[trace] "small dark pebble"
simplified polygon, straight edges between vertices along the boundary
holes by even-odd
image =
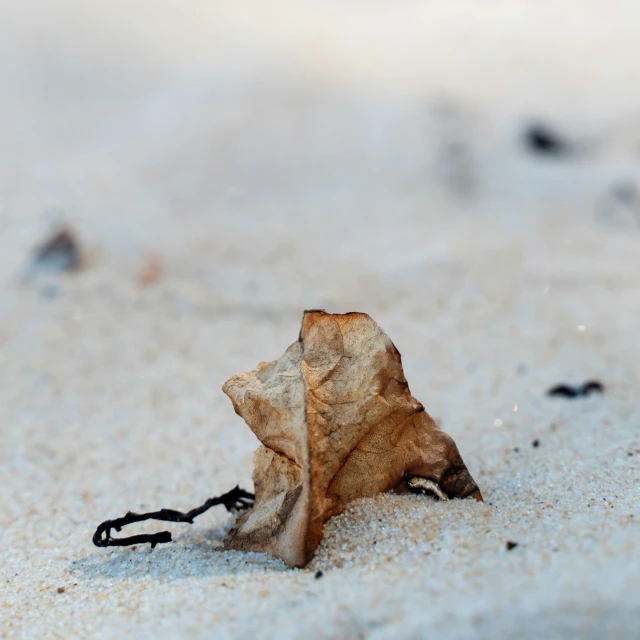
[[[519,451],[520,451],[518,447],[515,447],[513,451],[517,453],[519,453]]]
[[[57,593],[59,593],[60,594],[65,592],[66,590],[67,589],[63,586],[57,588]]]
[[[323,572],[320,570],[319,570],[314,574],[315,579],[319,579],[323,577]]]
[[[558,156],[565,155],[570,149],[568,143],[564,140],[555,132],[548,127],[540,123],[536,123],[528,127],[524,132],[523,138],[526,148],[530,151],[541,155]]]
[[[505,546],[508,551],[510,551],[517,547],[518,545],[518,543],[513,541],[507,541]]]
[[[634,455],[633,452],[628,452],[628,453],[627,455],[631,457],[632,456]]]
[[[596,380],[589,380],[579,386],[573,386],[565,384],[560,384],[550,388],[547,392],[547,396],[555,396],[569,398],[585,397],[592,393],[604,393],[604,385],[600,382]]]
[[[536,439],[532,442],[532,446],[535,448],[538,448],[540,444],[540,441],[537,439]]]
[[[43,243],[36,251],[34,259],[34,265],[38,267],[49,269],[55,271],[69,271],[77,269],[80,264],[80,252],[77,240],[72,232],[66,228],[54,234],[51,238]]]

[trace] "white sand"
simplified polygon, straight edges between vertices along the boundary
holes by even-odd
[[[640,135],[640,15],[633,2],[552,2],[421,3],[209,4],[186,10],[183,3],[64,2],[0,7],[0,137],[0,275],[0,638],[450,638],[637,637],[640,620],[639,397],[640,230],[628,209],[603,206],[612,183],[637,176]],[[436,503],[432,498],[383,496],[360,502],[328,524],[317,556],[306,570],[291,570],[267,556],[219,550],[230,517],[212,510],[191,525],[172,525],[175,543],[154,549],[95,549],[89,538],[104,518],[163,507],[188,509],[238,483],[249,488],[255,439],[219,388],[230,375],[280,355],[296,338],[304,307],[368,311],[397,343],[413,393],[455,439],[487,502]],[[30,248],[46,233],[53,209],[63,210],[87,247],[89,265],[78,275],[19,282]],[[578,160],[545,161],[522,152],[517,136],[522,121],[539,113],[588,146]],[[607,393],[575,401],[546,398],[548,386],[599,377]],[[157,286],[142,290],[135,279],[149,250],[162,253],[165,271]],[[462,160],[450,161],[447,142],[468,144]]]

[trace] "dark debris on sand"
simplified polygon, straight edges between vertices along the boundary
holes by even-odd
[[[596,380],[590,380],[580,385],[574,386],[567,384],[559,384],[551,388],[547,391],[547,395],[551,397],[561,397],[569,399],[574,399],[580,397],[585,397],[593,393],[604,393],[605,388],[603,384]]]
[[[539,155],[554,156],[564,156],[569,154],[571,150],[570,144],[551,128],[541,123],[534,123],[526,128],[523,134],[523,142],[526,148],[531,152]]]
[[[80,267],[80,250],[78,241],[74,233],[68,229],[61,229],[55,233],[36,250],[32,265],[37,268],[46,270],[59,272],[66,271],[74,271]]]

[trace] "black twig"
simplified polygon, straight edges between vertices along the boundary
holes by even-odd
[[[120,532],[124,526],[137,522],[148,520],[155,520],[193,524],[194,518],[200,515],[212,507],[223,504],[229,512],[248,509],[252,507],[255,499],[255,495],[237,487],[221,496],[208,499],[204,504],[185,513],[170,509],[162,509],[158,511],[141,514],[128,512],[124,517],[105,521],[98,526],[92,538],[93,544],[98,547],[125,546],[149,542],[153,549],[157,544],[171,542],[172,536],[170,532],[166,531],[153,534],[143,534],[122,538],[111,538],[111,528]]]
[[[560,384],[553,387],[547,391],[547,395],[569,398],[585,397],[595,392],[598,393],[604,393],[604,385],[600,382],[596,380],[590,380],[579,386],[573,386],[565,384]]]

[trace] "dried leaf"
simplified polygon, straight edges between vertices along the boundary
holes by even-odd
[[[403,372],[400,354],[382,329],[365,313],[331,314],[321,311],[306,311],[299,339],[278,360],[260,364],[256,370],[236,375],[226,382],[222,390],[230,397],[237,413],[242,416],[261,442],[254,459],[255,506],[239,517],[227,540],[227,548],[269,552],[293,566],[304,566],[310,561],[322,537],[323,525],[329,518],[344,511],[350,500],[392,490],[400,491],[428,489],[450,498],[472,496],[481,501],[481,493],[463,462],[454,441],[440,429],[418,401],[412,397]]]

